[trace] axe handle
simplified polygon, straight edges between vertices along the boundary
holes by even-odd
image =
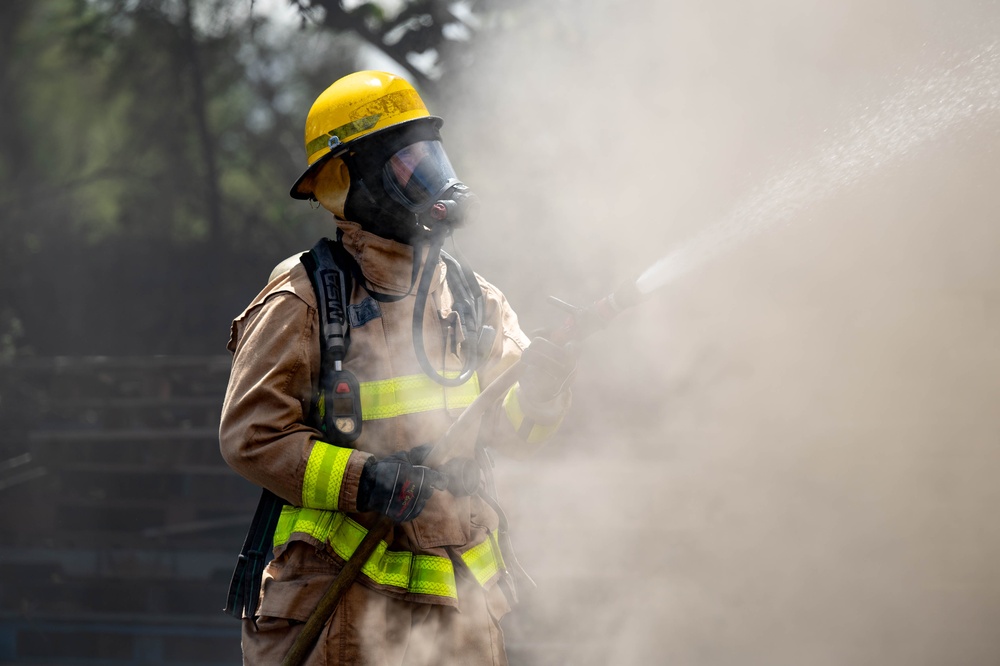
[[[331,618],[341,598],[357,577],[363,566],[374,552],[380,541],[388,535],[394,524],[390,518],[383,516],[368,532],[354,552],[334,579],[303,627],[284,660],[281,666],[298,666],[303,663],[327,621]]]

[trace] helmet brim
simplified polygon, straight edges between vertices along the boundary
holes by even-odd
[[[314,199],[313,193],[314,187],[314,180],[319,171],[326,162],[334,156],[334,152],[330,152],[322,157],[307,168],[294,183],[289,192],[291,198],[298,200],[310,200]],[[342,151],[336,154],[342,154]]]

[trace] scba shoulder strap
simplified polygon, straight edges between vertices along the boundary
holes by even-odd
[[[347,308],[352,288],[351,276],[354,260],[339,242],[323,239],[301,258],[316,293],[321,333],[321,363],[319,392],[312,409],[313,424],[336,444],[348,444],[356,440],[361,433],[362,421],[359,384],[355,376],[342,367],[350,345],[350,331]]]
[[[300,257],[316,294],[321,330],[321,355],[320,386],[310,417],[314,425],[336,444],[345,444],[355,441],[360,434],[362,422],[359,387],[356,378],[341,366],[350,344],[350,328],[346,310],[352,287],[354,260],[339,242],[324,238]],[[263,489],[233,574],[224,611],[235,618],[254,618],[258,601],[263,570],[270,560],[275,529],[285,501],[267,489]]]

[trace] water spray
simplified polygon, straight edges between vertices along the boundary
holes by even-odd
[[[946,66],[906,80],[898,92],[855,118],[842,132],[832,133],[828,140],[818,145],[811,155],[770,178],[734,206],[731,213],[696,236],[682,243],[644,272],[637,281],[636,288],[644,295],[678,279],[753,237],[790,223],[811,207],[879,172],[917,154],[917,149],[970,122],[1000,115],[1000,44],[993,42],[956,59]]]

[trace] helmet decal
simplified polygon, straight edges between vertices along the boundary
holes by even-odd
[[[350,122],[330,130],[326,133],[312,140],[307,147],[307,153],[311,156],[319,150],[325,147],[334,148],[348,140],[348,138],[366,130],[370,129],[376,125],[382,115],[370,115]]]
[[[372,115],[395,115],[418,109],[426,109],[416,90],[412,89],[393,91],[354,110],[351,114],[354,118]]]

